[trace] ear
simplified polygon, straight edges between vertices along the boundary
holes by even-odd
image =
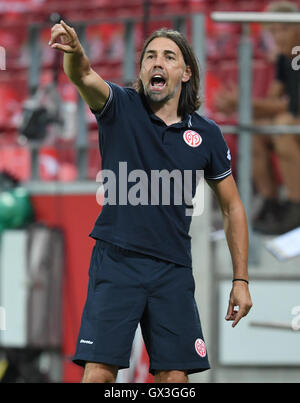
[[[182,82],[184,83],[189,81],[191,76],[192,76],[192,74],[190,66],[185,66],[184,72],[183,73]]]

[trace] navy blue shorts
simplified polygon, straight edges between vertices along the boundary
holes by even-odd
[[[206,370],[210,368],[198,313],[194,297],[195,285],[191,267],[182,266],[140,253],[128,250],[104,241],[98,240],[93,249],[89,271],[89,281],[87,297],[82,317],[75,355],[72,362],[84,366],[86,362],[96,362],[118,366],[120,369],[129,367],[130,356],[133,340],[139,322],[150,361],[149,372],[153,374],[158,370],[186,370],[189,374]]]

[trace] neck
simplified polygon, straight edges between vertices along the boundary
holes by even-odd
[[[168,102],[160,103],[154,102],[149,99],[148,100],[149,105],[154,114],[157,116],[167,124],[165,125],[169,125],[177,123],[181,121],[181,116],[179,116],[177,112],[178,108],[178,100],[173,98],[167,101]]]

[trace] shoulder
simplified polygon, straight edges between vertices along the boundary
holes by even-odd
[[[195,112],[192,116],[192,126],[197,130],[205,130],[209,136],[213,137],[217,136],[218,138],[221,134],[221,138],[223,135],[219,126],[215,121],[204,116],[199,114],[200,113]]]
[[[106,103],[101,111],[90,110],[95,114],[97,119],[103,119],[108,118],[110,119],[117,114],[124,113],[129,113],[135,108],[140,101],[139,95],[135,89],[130,87],[123,87],[115,83],[105,80],[105,81],[109,88],[109,96]]]
[[[139,96],[137,92],[134,88],[130,87],[124,87],[112,82],[108,81],[106,81],[106,82],[110,88],[113,94],[113,95],[128,96],[134,98],[139,98]]]

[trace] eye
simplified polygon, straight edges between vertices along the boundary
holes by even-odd
[[[168,55],[167,58],[169,60],[175,60],[175,57],[170,55]]]

